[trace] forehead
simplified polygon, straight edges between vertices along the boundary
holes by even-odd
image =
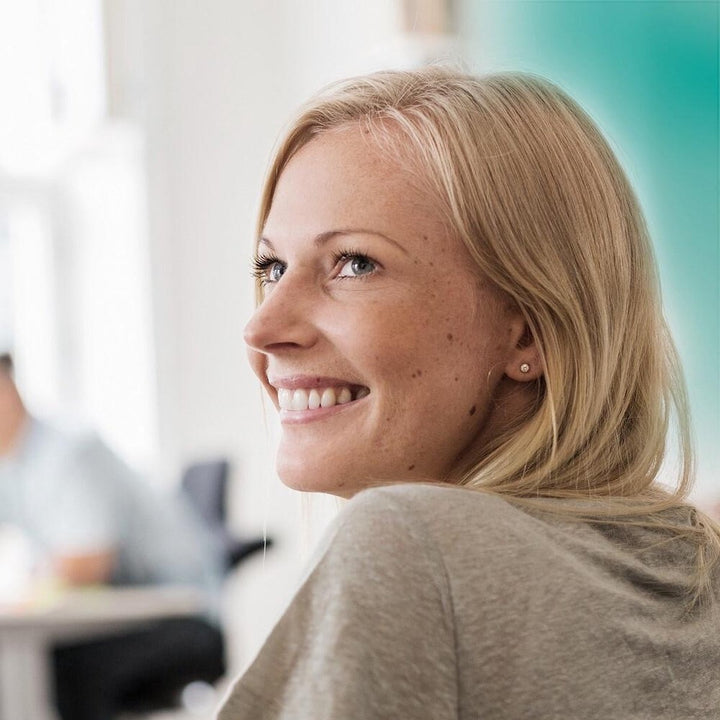
[[[268,238],[289,236],[296,237],[309,236],[343,227],[363,227],[387,234],[421,231],[421,234],[447,236],[438,204],[409,166],[380,145],[372,132],[355,124],[321,134],[302,147],[290,160],[281,173],[277,183],[263,233]]]

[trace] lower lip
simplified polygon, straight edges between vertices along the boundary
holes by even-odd
[[[331,407],[300,411],[280,410],[279,413],[280,420],[283,425],[287,425],[304,424],[325,419],[343,412],[362,403],[365,398],[342,404],[338,404]]]

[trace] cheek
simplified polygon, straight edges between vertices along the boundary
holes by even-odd
[[[401,366],[406,386],[410,386],[410,394],[414,392],[431,413],[444,420],[455,428],[481,423],[487,414],[495,388],[503,373],[503,366],[500,346],[494,333],[458,318],[443,314],[439,322],[433,325],[429,323],[421,341],[405,357]]]
[[[373,355],[368,359],[376,382],[382,386],[384,400],[393,405],[415,411],[421,407],[429,413],[440,412],[442,416],[471,414],[470,409],[484,401],[492,359],[492,352],[469,334],[469,329],[456,320],[443,316],[441,323],[424,327],[421,332],[409,327],[394,336],[392,343],[389,347],[373,346]]]

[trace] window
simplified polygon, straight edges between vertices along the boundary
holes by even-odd
[[[18,368],[18,382],[32,411],[42,415],[60,415],[91,424],[134,465],[148,466],[156,451],[155,393],[149,273],[144,196],[144,162],[141,130],[130,122],[107,115],[103,18],[100,0],[26,0],[21,3],[7,3],[0,11],[0,93],[13,112],[0,114],[0,344],[14,351]]]

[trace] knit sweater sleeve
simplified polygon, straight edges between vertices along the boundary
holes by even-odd
[[[454,630],[451,597],[442,561],[424,534],[422,524],[399,498],[377,489],[363,492],[354,498],[329,530],[324,551],[249,669],[236,683],[219,715],[219,720],[327,720],[339,718],[441,720],[457,717],[457,686]]]

